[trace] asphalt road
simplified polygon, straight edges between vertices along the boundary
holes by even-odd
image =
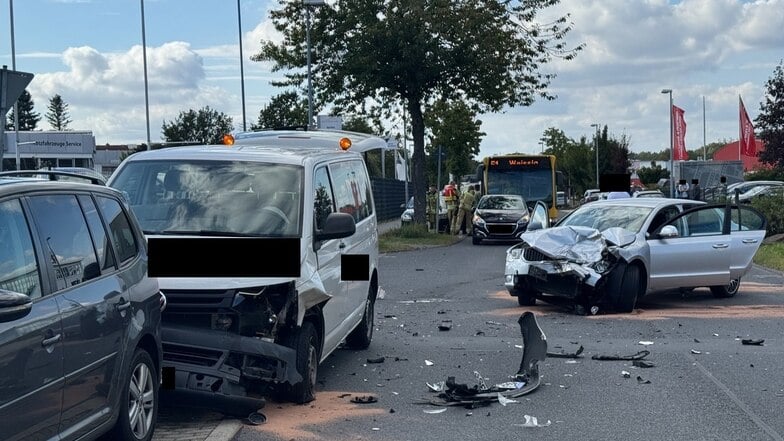
[[[263,411],[268,422],[257,426],[243,425],[234,440],[414,440],[451,441],[469,439],[616,440],[784,440],[784,377],[780,374],[784,351],[781,322],[784,315],[784,275],[756,267],[742,283],[739,295],[730,299],[714,299],[708,290],[699,289],[685,296],[676,292],[660,294],[642,300],[633,314],[575,316],[556,306],[541,303],[524,309],[504,291],[502,280],[505,245],[474,246],[465,239],[454,246],[382,255],[380,281],[385,296],[376,303],[376,332],[370,348],[365,351],[338,350],[320,366],[318,399],[304,407],[270,402]],[[534,392],[505,407],[498,403],[472,410],[453,406],[436,415],[424,412],[435,407],[416,403],[433,396],[425,384],[454,378],[459,383],[478,384],[475,371],[490,385],[506,381],[518,370],[522,354],[522,339],[517,319],[525,309],[535,313],[552,351],[573,351],[583,345],[585,357],[575,360],[548,358],[540,367],[544,384]],[[638,369],[628,361],[593,361],[592,355],[628,355],[647,349],[654,368]],[[527,414],[550,426],[533,428],[522,427]],[[376,396],[376,403],[354,404],[352,397]],[[765,339],[763,346],[742,346],[740,339]],[[450,331],[438,331],[438,324],[451,319]],[[385,357],[384,363],[368,363],[368,358]],[[623,378],[622,371],[630,372],[630,378]]]

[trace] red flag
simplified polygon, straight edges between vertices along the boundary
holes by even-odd
[[[743,154],[747,156],[756,156],[756,141],[754,132],[754,128],[750,119],[749,118],[742,100],[739,96],[740,109],[739,107],[740,135],[740,149]]]
[[[688,160],[688,155],[685,144],[686,123],[684,119],[684,110],[674,105],[672,107],[673,133],[673,160]]]

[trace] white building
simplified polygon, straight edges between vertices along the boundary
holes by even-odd
[[[17,156],[22,170],[36,169],[47,166],[58,167],[81,167],[94,168],[95,139],[91,131],[20,131],[17,142],[16,132],[8,130],[5,134],[4,144],[5,150],[2,155],[2,170],[16,170]]]

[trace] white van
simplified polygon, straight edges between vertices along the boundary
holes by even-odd
[[[274,132],[244,136],[236,145],[176,147],[137,153],[127,158],[113,174],[107,184],[125,192],[150,244],[150,271],[169,300],[162,327],[165,387],[205,398],[231,398],[234,403],[248,400],[250,409],[269,394],[300,404],[314,399],[318,365],[343,342],[357,349],[368,348],[373,335],[374,305],[378,290],[378,244],[377,221],[370,181],[363,158],[349,146],[384,143],[382,139],[341,132]]]

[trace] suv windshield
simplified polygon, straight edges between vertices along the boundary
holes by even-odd
[[[134,161],[121,168],[112,180],[111,186],[125,192],[132,208],[146,234],[181,234],[270,236],[279,237],[289,236],[299,237],[301,225],[303,174],[302,167],[298,166],[250,162],[212,161]]]

